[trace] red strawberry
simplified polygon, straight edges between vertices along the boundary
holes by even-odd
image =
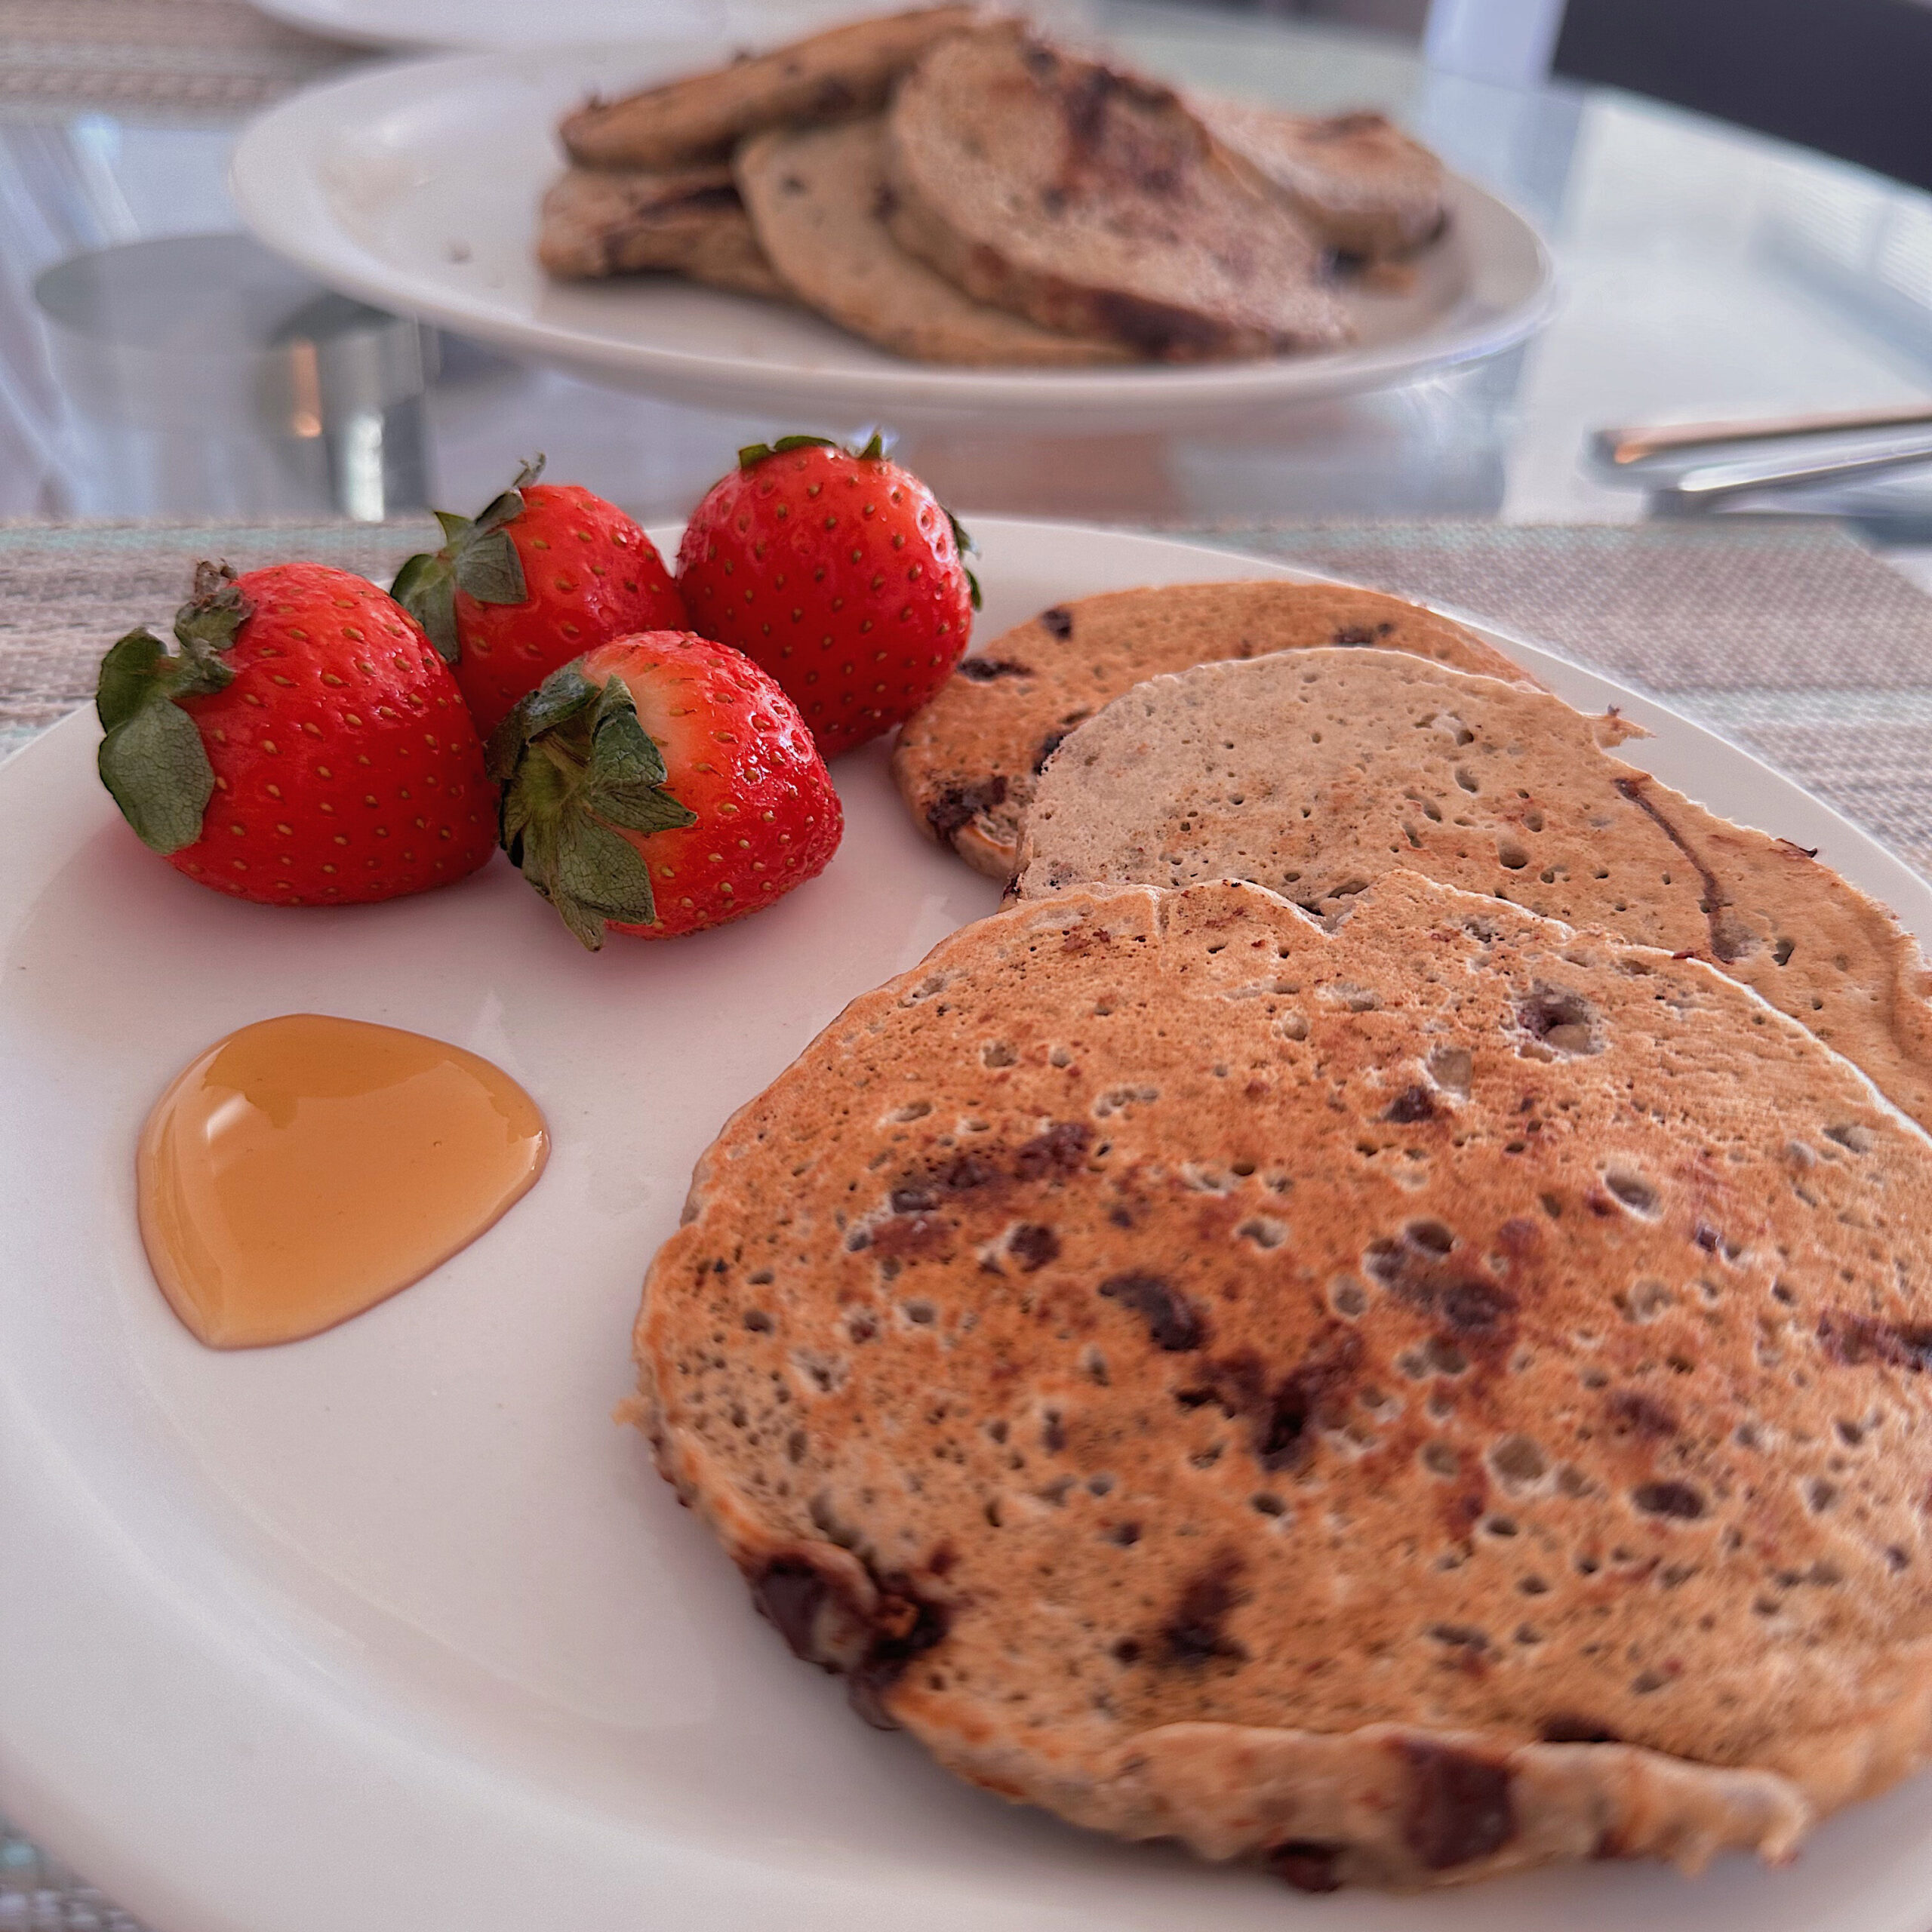
[[[349,572],[309,562],[274,565],[243,575],[204,562],[196,568],[194,595],[175,618],[176,656],[146,628],[124,636],[104,657],[96,705],[106,734],[97,759],[103,781],[143,840],[201,884],[257,903],[298,906],[373,902],[449,883],[476,869],[491,854],[495,808],[478,736],[451,674],[417,626],[383,592]]]
[[[474,520],[435,512],[448,540],[442,551],[408,558],[395,580],[392,593],[421,623],[454,672],[481,733],[486,738],[517,701],[557,667],[613,637],[660,629],[682,629],[687,620],[683,603],[657,549],[634,519],[580,485],[537,484],[541,457]]]
[[[658,632],[614,640],[553,674],[517,706],[489,745],[491,774],[505,782],[502,840],[512,860],[588,948],[600,947],[605,928],[652,938],[676,937],[752,913],[821,871],[836,850],[843,829],[841,804],[808,731],[779,686],[738,653],[688,632]]]
[[[937,692],[965,650],[979,589],[961,558],[970,540],[921,481],[884,457],[878,436],[855,454],[817,437],[789,437],[740,451],[740,468],[713,486],[688,524],[679,550],[678,581],[692,622],[706,635],[740,649],[772,674],[798,706],[828,760],[903,721]]]

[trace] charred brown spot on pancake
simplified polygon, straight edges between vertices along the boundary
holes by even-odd
[[[1338,627],[1333,634],[1331,641],[1335,647],[1357,648],[1375,645],[1393,634],[1395,626],[1392,622],[1383,621],[1372,626],[1363,624]]]
[[[1675,1481],[1657,1481],[1641,1484],[1632,1491],[1632,1500],[1638,1509],[1648,1514],[1686,1520],[1697,1519],[1706,1513],[1706,1500],[1701,1492],[1690,1484]]]
[[[988,683],[1004,678],[1023,678],[1034,675],[1031,667],[1014,660],[986,657],[970,657],[962,660],[957,668],[957,675],[971,682]]]
[[[1418,1123],[1433,1118],[1437,1109],[1428,1089],[1419,1084],[1404,1089],[1392,1101],[1381,1116],[1383,1120],[1393,1124],[1406,1124]]]
[[[1817,1327],[1817,1337],[1826,1355],[1836,1363],[1854,1367],[1877,1363],[1920,1374],[1932,1365],[1932,1325],[1908,1324],[1841,1311],[1831,1311],[1821,1316]]]
[[[1326,1894],[1340,1889],[1342,1881],[1337,1869],[1343,1847],[1314,1841],[1289,1841],[1270,1849],[1265,1855],[1266,1866],[1272,1875],[1297,1890],[1309,1894]]]
[[[1063,641],[1072,637],[1075,621],[1072,612],[1063,606],[1054,605],[1041,612],[1036,621],[1056,639]]]
[[[1618,1732],[1594,1718],[1568,1712],[1558,1712],[1545,1717],[1538,1729],[1541,1741],[1551,1743],[1616,1743],[1622,1741]]]
[[[1206,1324],[1198,1309],[1162,1277],[1151,1274],[1130,1273],[1115,1275],[1101,1284],[1098,1291],[1102,1297],[1118,1301],[1143,1319],[1155,1347],[1168,1352],[1188,1352],[1201,1348],[1206,1337]]]
[[[1201,1666],[1218,1660],[1244,1661],[1248,1654],[1244,1647],[1228,1634],[1224,1626],[1239,1599],[1235,1587],[1244,1566],[1238,1555],[1229,1550],[1188,1581],[1161,1633],[1162,1660],[1177,1666]]]
[[[1008,1251],[1019,1263],[1023,1272],[1033,1273],[1056,1259],[1062,1251],[1060,1239],[1052,1228],[1038,1223],[1022,1223],[1016,1229],[1008,1242]]]
[[[870,1229],[868,1245],[877,1259],[900,1261],[918,1259],[941,1251],[949,1244],[950,1231],[943,1219],[917,1211],[899,1213]]]
[[[1014,1167],[1017,1177],[1024,1182],[1066,1177],[1081,1171],[1093,1138],[1093,1129],[1083,1121],[1058,1122],[1041,1134],[1022,1145],[1015,1158]]]
[[[926,808],[925,817],[937,840],[947,844],[955,844],[958,833],[980,814],[996,809],[1006,801],[1008,783],[1004,775],[997,774],[980,781],[955,783],[942,787]]]
[[[1561,1052],[1573,1054],[1594,1054],[1603,1050],[1595,1031],[1598,1014],[1592,1003],[1575,992],[1539,981],[1534,985],[1531,995],[1516,1007],[1516,1020],[1519,1026],[1534,1039]]]
[[[1422,1866],[1433,1872],[1452,1869],[1493,1854],[1510,1841],[1516,1830],[1509,1767],[1475,1754],[1417,1739],[1404,1739],[1394,1746],[1407,1767],[1408,1789],[1401,1823],[1404,1841]]]
[[[1673,1411],[1666,1404],[1635,1390],[1617,1390],[1607,1397],[1605,1407],[1615,1431],[1653,1439],[1664,1439],[1675,1436],[1679,1425]]]

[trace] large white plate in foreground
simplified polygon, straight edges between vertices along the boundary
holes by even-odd
[[[191,885],[137,847],[94,779],[91,720],[72,718],[0,771],[0,1805],[162,1932],[1112,1932],[1156,1927],[1277,1932],[1288,1919],[1396,1931],[1922,1932],[1932,1886],[1932,1790],[1922,1779],[1829,1825],[1785,1873],[1728,1860],[1697,1884],[1656,1869],[1596,1866],[1409,1902],[1355,1895],[1311,1905],[1260,1876],[1094,1839],[952,1783],[908,1740],[871,1732],[758,1620],[732,1566],[651,1470],[642,1440],[610,1419],[628,1387],[628,1334],[643,1267],[676,1219],[691,1164],[730,1112],[777,1072],[841,1006],[995,903],[995,888],[917,836],[874,750],[838,768],[850,830],[828,873],[757,918],[694,940],[582,954],[504,864],[445,893],[377,908],[294,914],[232,904]],[[243,1022],[307,1008],[417,1029],[491,1056],[527,1086],[549,1114],[555,1155],[539,1188],[480,1241],[420,1286],[330,1334],[282,1349],[222,1356],[192,1342],[150,1282],[135,1233],[132,1150],[148,1106],[195,1050]],[[1745,755],[1653,703],[1530,647],[1500,640],[1561,694],[1589,708],[1615,703],[1657,733],[1635,755],[1715,808],[1810,845],[1932,937],[1932,890],[1847,823]],[[977,518],[988,596],[983,638],[1058,598],[1145,583],[1295,573],[1179,543]]]
[[[604,48],[490,53],[386,66],[299,95],[267,112],[244,134],[232,162],[231,186],[244,218],[260,239],[339,291],[608,382],[743,414],[771,414],[801,421],[1008,422],[1033,431],[1174,429],[1243,420],[1271,405],[1383,387],[1509,347],[1547,319],[1554,287],[1548,254],[1523,217],[1472,183],[1451,178],[1449,234],[1419,257],[1416,286],[1404,295],[1352,293],[1361,340],[1343,350],[1255,362],[1048,371],[949,368],[895,358],[803,311],[654,276],[583,285],[550,281],[533,257],[537,205],[562,165],[552,129],[560,114],[593,90],[612,96],[648,81],[721,63],[730,56],[728,37],[702,35]]]

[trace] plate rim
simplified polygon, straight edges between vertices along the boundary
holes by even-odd
[[[1452,195],[1509,229],[1534,266],[1526,291],[1512,306],[1466,320],[1424,349],[1398,343],[1252,361],[1044,371],[969,368],[910,361],[871,368],[829,369],[764,358],[725,358],[532,318],[478,312],[425,272],[395,267],[349,232],[334,215],[325,180],[324,142],[407,103],[418,108],[467,84],[515,78],[532,58],[528,50],[485,49],[399,57],[324,82],[272,105],[245,126],[229,162],[228,186],[243,222],[260,242],[335,289],[532,358],[672,398],[743,410],[782,406],[804,383],[831,409],[888,409],[911,420],[1041,417],[1103,429],[1221,418],[1266,404],[1285,405],[1384,389],[1494,357],[1531,338],[1555,316],[1562,293],[1552,248],[1537,226],[1512,201],[1454,170],[1447,174]],[[652,42],[605,41],[546,51],[545,62],[560,66],[648,51]],[[752,300],[706,291],[721,303]]]
[[[198,1932],[268,1932],[263,1921],[238,1916],[218,1876],[172,1870],[140,1844],[140,1829],[128,1823],[130,1801],[137,1810],[140,1786],[132,1793],[63,1787],[58,1772],[36,1773],[32,1743],[0,1721],[0,1802],[20,1826],[58,1846],[60,1855],[81,1866],[128,1911]],[[1932,940],[1932,884],[1882,842],[1764,761],[1662,702],[1482,618],[1432,600],[1418,599],[1529,660],[1525,669],[1554,672],[1556,681],[1577,694],[1571,701],[1623,703],[1638,717],[1683,731],[1718,776],[1720,792],[1730,789],[1734,774],[1747,771],[1812,826],[1827,825],[1859,858],[1857,869],[1869,876],[1868,860],[1909,883],[1918,902],[1911,918],[1890,900],[1909,930]],[[1042,518],[977,518],[987,537],[1032,542],[1073,556],[1094,544],[1147,554],[1153,572],[1186,564],[1199,571],[1193,578],[1168,577],[1168,581],[1210,581],[1262,576],[1292,581],[1346,583],[1350,580],[1285,559],[1176,537]],[[49,758],[72,759],[96,728],[85,706],[31,740],[0,767],[0,792],[32,784]],[[115,1546],[115,1521],[95,1520],[80,1508],[57,1531],[69,1556],[88,1561],[76,1573],[95,1584],[109,1566],[131,1564],[129,1548]],[[654,1840],[651,1852],[677,1869],[657,1876],[691,1909],[704,1911],[703,1888],[715,1879],[719,1863],[701,1847],[666,1847]],[[231,1674],[259,1678],[263,1701],[296,1708],[303,1691],[315,1698],[317,1687],[295,1681],[301,1674],[284,1661],[288,1681],[274,1681],[260,1653],[228,1658]],[[35,1504],[42,1505],[42,1523],[51,1521],[50,1499],[29,1494],[17,1469],[22,1458],[0,1454],[0,1520],[29,1521]],[[454,1884],[438,1897],[433,1923],[494,1924],[488,1909],[493,1894],[473,1884]],[[513,1779],[488,1763],[462,1759],[460,1767],[475,1795],[468,1816],[488,1810]],[[391,1774],[413,1751],[365,1724],[369,1768],[377,1774]],[[352,1874],[345,1878],[325,1856],[310,1867],[311,1881],[334,1875],[342,1891],[335,1909],[353,1923],[360,1898]],[[24,1417],[13,1404],[4,1364],[0,1362],[0,1447]],[[744,1861],[733,1878],[746,1886],[735,1903],[745,1906],[772,1875]],[[878,1902],[880,1880],[863,1887],[827,1880],[827,1896],[843,1890],[849,1905]],[[561,1841],[562,1832],[546,1817],[526,1820],[531,1845]],[[598,1818],[580,1826],[584,1833],[611,1837],[608,1821]],[[166,1594],[167,1579],[149,1571],[146,1579],[153,1592]],[[675,541],[675,527],[654,526],[654,541]],[[0,1673],[0,1719],[11,1703],[5,1673]],[[728,1913],[734,1901],[712,1898],[710,1909]],[[355,1718],[321,1701],[338,1724]],[[696,1931],[705,1922],[688,1909],[684,1918]],[[244,1862],[260,1853],[238,1847],[233,1856]],[[137,1611],[151,1600],[145,1595],[126,1600]],[[77,1623],[85,1626],[86,1606],[74,1607]],[[364,1793],[365,1805],[384,1803],[383,1797]],[[448,1792],[438,1789],[435,1802],[447,1805]],[[726,1917],[708,1922],[724,1924],[743,1921]],[[48,1735],[67,1735],[64,1723]],[[193,1743],[181,1747],[192,1760]],[[0,1278],[0,1300],[8,1291]]]

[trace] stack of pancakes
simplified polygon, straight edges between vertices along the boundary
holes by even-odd
[[[846,1011],[700,1161],[683,1225],[652,1266],[637,1333],[643,1410],[664,1473],[712,1524],[776,1629],[801,1657],[844,1672],[863,1715],[909,1727],[962,1777],[1092,1827],[1262,1862],[1300,1887],[1451,1883],[1554,1860],[1652,1855],[1693,1867],[1727,1847],[1783,1857],[1820,1817],[1905,1776],[1932,1749],[1932,1008],[1918,951],[1887,914],[1799,848],[1721,820],[1613,755],[1628,723],[1580,715],[1447,619],[1367,592],[1264,583],[1127,593],[1057,606],[974,657],[901,739],[896,776],[921,825],[986,870],[1017,870],[1014,902]]]
[[[570,278],[667,269],[724,289],[799,301],[864,338],[909,358],[951,364],[1041,366],[1262,355],[1340,344],[1352,328],[1332,282],[1339,260],[1399,275],[1387,266],[1432,239],[1443,226],[1442,171],[1434,157],[1373,112],[1308,118],[1247,104],[1182,99],[1169,88],[1040,39],[1020,23],[949,6],[860,21],[731,66],[575,111],[560,130],[573,166],[545,200],[537,252],[551,273]]]

